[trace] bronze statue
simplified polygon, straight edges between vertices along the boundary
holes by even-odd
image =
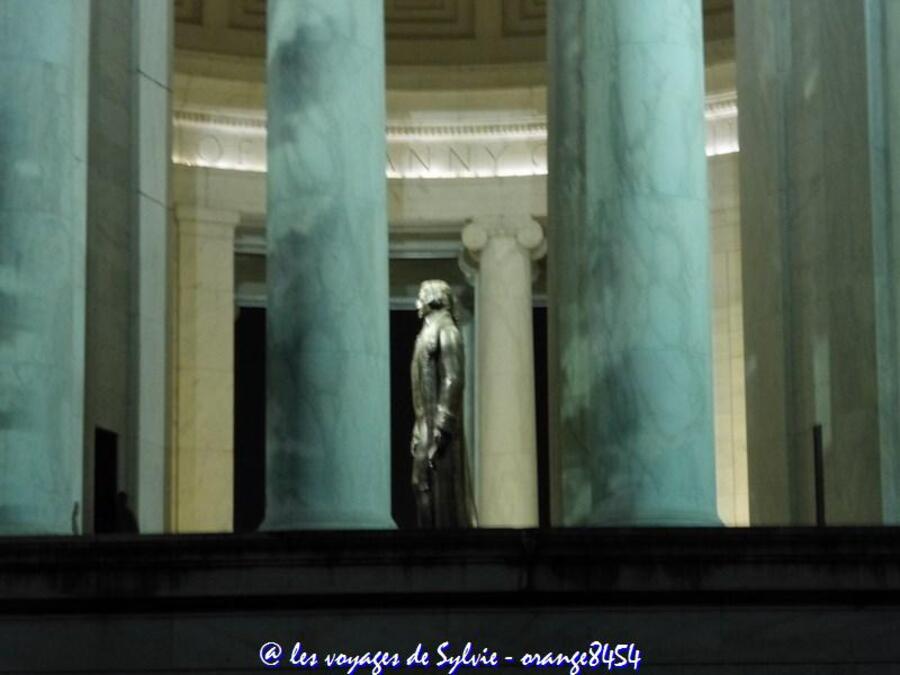
[[[440,280],[431,280],[421,283],[416,306],[423,325],[416,339],[411,366],[412,396],[415,418],[411,444],[413,460],[412,485],[416,499],[418,527],[423,528],[454,528],[475,526],[475,512],[469,476],[467,457],[463,434],[462,411],[465,360],[463,343],[455,314],[455,298],[448,284]]]

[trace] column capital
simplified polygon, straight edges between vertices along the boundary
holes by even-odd
[[[538,260],[546,254],[546,241],[543,228],[535,217],[516,217],[496,216],[490,217],[476,218],[469,222],[462,231],[462,241],[465,248],[476,261],[479,257],[480,253],[493,238],[505,238],[514,239],[528,254],[532,260]]]

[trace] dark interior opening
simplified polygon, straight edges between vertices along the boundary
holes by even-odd
[[[533,312],[533,334],[536,432],[539,527],[550,527],[550,497],[549,490],[550,480],[548,402],[547,343],[547,307],[534,307]]]
[[[391,486],[392,516],[399,529],[416,527],[416,509],[411,486],[412,459],[410,453],[410,440],[414,420],[410,378],[410,367],[415,339],[420,327],[420,320],[415,310],[391,310],[390,315],[391,430],[392,459],[391,466]]]
[[[116,497],[118,489],[118,434],[99,427],[95,427],[94,448],[94,533],[111,533],[116,531]]]
[[[264,308],[240,308],[235,326],[234,447],[234,465],[233,524],[235,532],[257,531],[265,515],[266,429],[266,312]]]

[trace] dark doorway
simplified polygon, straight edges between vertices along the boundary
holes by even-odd
[[[414,419],[412,407],[410,376],[410,364],[415,340],[420,327],[420,320],[415,310],[391,310],[390,317],[391,418],[391,436],[392,452],[391,475],[392,515],[398,528],[414,528],[416,524],[416,509],[410,482],[412,469],[410,450],[410,440]]]
[[[247,532],[257,530],[265,515],[266,429],[266,312],[264,308],[240,308],[235,326],[234,441],[234,467],[233,524],[235,532]]]
[[[538,486],[539,527],[550,527],[550,500],[549,489],[550,485],[549,468],[548,388],[547,371],[547,307],[534,307],[533,313],[534,376],[535,380],[535,408]]]
[[[116,531],[116,498],[118,487],[118,434],[96,426],[94,442],[94,533],[110,533]]]

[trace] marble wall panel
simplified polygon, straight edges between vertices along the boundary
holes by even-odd
[[[125,490],[143,532],[163,531],[165,486],[167,278],[169,129],[170,119],[167,85],[171,50],[168,5],[144,0],[117,0],[93,3],[91,56],[89,144],[88,220],[87,371],[85,386],[85,493],[93,496],[93,440],[96,426],[118,434],[118,489]],[[94,518],[92,499],[84,500],[84,526],[89,532]]]
[[[94,442],[96,429],[100,428],[118,435],[118,484],[135,497],[124,476],[132,468],[131,375],[133,364],[131,341],[132,292],[130,278],[132,234],[132,114],[130,81],[132,64],[129,38],[132,20],[132,0],[115,0],[107,3],[92,3],[91,36],[90,121],[87,125],[89,169],[87,191],[88,235],[87,268],[87,330],[84,425],[85,473],[82,530],[92,532],[94,519]]]
[[[169,172],[171,152],[171,84],[173,5],[149,0],[133,0],[132,48],[134,68],[132,81],[133,133],[135,151],[132,267],[135,304],[133,308],[132,341],[135,351],[135,373],[133,395],[135,474],[131,482],[136,495],[135,509],[143,532],[162,532],[166,526],[166,492],[168,391],[168,355],[166,347],[170,335],[168,321],[171,203],[169,193]]]
[[[895,456],[895,443],[884,408],[895,409],[894,388],[896,353],[892,336],[895,292],[884,271],[891,266],[890,217],[877,210],[885,195],[887,168],[879,159],[878,139],[883,137],[883,97],[898,84],[886,77],[883,11],[892,3],[792,2],[739,2],[737,6],[738,87],[741,110],[742,215],[747,413],[753,523],[811,523],[814,518],[812,427],[822,423],[825,449],[825,497],[827,522],[837,524],[882,522],[892,507],[882,497],[884,458]],[[757,484],[756,476],[774,478]]]

